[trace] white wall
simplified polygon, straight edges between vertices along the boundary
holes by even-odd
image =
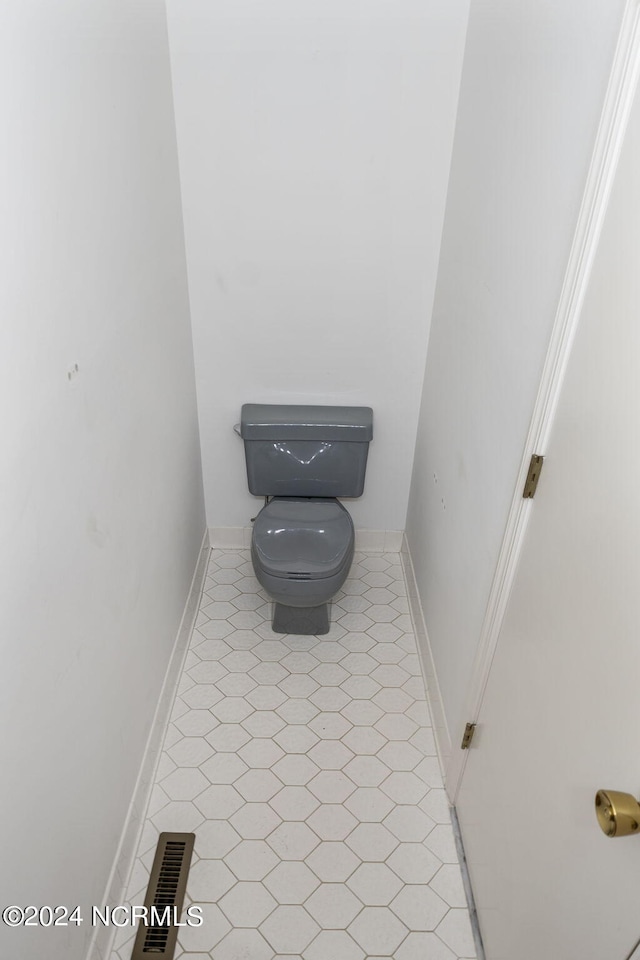
[[[437,286],[432,323],[407,524],[407,533],[449,726],[456,744],[462,732],[464,699],[521,458],[574,231],[624,2],[585,4],[576,0],[532,2],[525,0],[472,0]]]
[[[166,666],[182,614],[205,525],[201,485],[187,292],[164,4],[158,0],[7,0],[0,6],[0,264],[0,407],[2,446],[0,490],[1,671],[0,684],[2,863],[1,904],[100,904],[116,850]],[[73,960],[84,956],[91,929],[87,921],[79,928],[0,930],[1,955]]]
[[[244,401],[367,404],[375,409],[375,425],[364,498],[348,505],[359,528],[402,530],[404,526],[450,156],[468,0],[369,0],[168,0],[168,10],[208,519],[209,527],[243,526],[256,511],[257,501],[247,493],[242,444],[232,431]]]

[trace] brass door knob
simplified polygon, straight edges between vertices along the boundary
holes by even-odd
[[[598,822],[605,835],[609,837],[625,836],[640,833],[640,803],[630,794],[622,792],[607,790],[598,790],[595,799],[595,806]]]

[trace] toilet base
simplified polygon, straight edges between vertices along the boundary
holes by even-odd
[[[274,601],[273,609],[272,630],[277,633],[284,634],[311,635],[322,635],[329,632],[330,627],[329,602],[320,605],[311,607],[292,607]]]

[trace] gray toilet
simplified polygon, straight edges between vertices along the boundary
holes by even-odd
[[[272,627],[275,632],[320,635],[329,631],[329,602],[346,580],[352,562],[354,549],[354,527],[349,513],[336,497],[360,497],[363,491],[369,442],[372,438],[373,413],[370,407],[252,404],[242,406],[239,434],[244,442],[249,491],[268,500],[254,521],[251,552],[256,578],[274,601]]]

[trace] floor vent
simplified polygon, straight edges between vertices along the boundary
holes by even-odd
[[[131,960],[173,960],[179,927],[175,923],[180,920],[195,837],[193,833],[167,833],[160,834],[144,903],[148,910],[148,921],[139,925]]]

